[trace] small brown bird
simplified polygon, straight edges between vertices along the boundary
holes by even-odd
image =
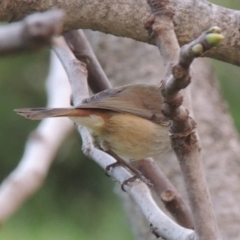
[[[168,135],[168,121],[161,112],[161,108],[163,101],[159,88],[153,85],[137,84],[139,85],[129,85],[105,90],[86,99],[79,106],[71,108],[37,108],[15,109],[17,113],[27,118],[34,120],[38,120],[51,117],[68,117],[76,123],[89,129],[92,135],[97,141],[100,147],[106,151],[110,150],[123,159],[137,160],[148,157],[153,157],[170,149],[170,141]]]

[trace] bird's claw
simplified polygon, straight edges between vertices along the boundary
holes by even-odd
[[[130,182],[132,182],[136,180],[137,179],[141,180],[143,182],[151,189],[153,188],[153,185],[150,180],[149,180],[143,176],[141,172],[138,173],[140,174],[134,175],[134,176],[127,179],[123,181],[122,186],[121,184],[121,189],[125,192],[124,186]]]
[[[111,176],[107,173],[111,170],[110,169],[115,167],[118,166],[123,165],[117,161],[113,163],[108,165],[105,169],[105,175],[109,177]]]
[[[145,177],[144,176],[139,170],[135,169],[134,171],[135,175],[123,181],[122,186],[121,184],[121,188],[124,192],[125,191],[124,186],[125,185],[136,180],[137,179],[141,180],[143,182],[151,189],[153,188],[153,185],[150,180],[149,180]],[[127,167],[129,166],[124,166],[121,162],[117,161],[109,165],[105,168],[105,175],[109,177],[111,176],[107,173],[109,172],[111,168],[113,168],[117,166],[121,166],[129,168]],[[129,169],[130,171],[132,170],[130,169]]]

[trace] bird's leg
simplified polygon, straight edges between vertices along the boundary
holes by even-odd
[[[106,169],[108,171],[112,168],[118,165],[120,165],[126,167],[130,170],[135,174],[138,175],[142,173],[136,169],[127,162],[121,158],[111,150],[109,150],[107,151],[105,152],[107,153],[116,159],[117,162],[114,163],[107,166]]]
[[[124,192],[124,185],[128,183],[129,182],[136,180],[137,178],[141,180],[145,183],[151,188],[152,188],[152,184],[149,180],[145,178],[141,172],[135,168],[129,163],[125,161],[111,150],[107,150],[106,152],[110,155],[114,157],[116,160],[116,162],[107,166],[106,168],[106,172],[108,172],[112,167],[119,166],[119,165],[123,166],[127,168],[133,173],[135,174],[134,176],[130,178],[125,180],[122,185],[122,189]]]

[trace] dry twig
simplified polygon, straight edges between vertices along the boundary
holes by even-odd
[[[97,93],[111,87],[111,84],[108,79],[104,71],[98,61],[93,51],[82,30],[74,30],[64,34],[64,37],[69,46],[78,60],[85,63],[87,67],[88,73],[88,84],[91,89],[94,93]]]
[[[186,88],[190,82],[189,68],[194,58],[202,55],[207,50],[218,44],[223,39],[219,28],[215,27],[204,33],[198,38],[191,43],[183,47],[180,53],[172,22],[172,18],[174,14],[170,1],[152,0],[148,1],[153,14],[146,25],[150,33],[154,38],[164,60],[165,65],[167,69],[167,75],[162,86],[162,93],[165,103],[162,109],[163,113],[170,119],[170,135],[173,148],[180,163],[193,215],[195,232],[198,238],[206,240],[208,239],[217,240],[221,238],[217,225],[215,221],[210,198],[203,168],[201,151],[198,136],[195,127],[195,122],[190,116],[186,108],[182,106],[183,98],[179,90]]]
[[[179,224],[184,227],[191,229],[193,229],[193,223],[191,211],[187,204],[184,201],[178,192],[169,180],[164,174],[153,159],[149,158],[138,161],[134,161],[133,163],[135,167],[137,167],[147,179],[150,179],[153,184],[154,189],[166,208],[172,215]]]

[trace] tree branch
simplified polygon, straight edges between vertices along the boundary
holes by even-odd
[[[193,231],[188,229],[183,228],[175,223],[160,210],[152,198],[149,188],[141,181],[137,179],[137,180],[128,183],[124,188],[140,208],[145,216],[153,227],[154,231],[160,236],[166,239],[175,240],[179,240],[183,239],[187,240],[192,239]],[[62,63],[68,75],[73,94],[73,104],[78,106],[88,93],[87,82],[87,72],[84,64],[79,62],[68,47],[63,38],[55,38],[52,47]],[[83,145],[83,152],[92,159],[99,164],[102,168],[106,169],[107,166],[115,162],[114,158],[102,151],[94,147],[91,137],[86,128],[78,126],[78,131],[82,137]],[[118,166],[110,170],[109,174],[121,184],[126,180],[130,178],[131,174],[127,170],[120,166]]]
[[[165,65],[172,69],[172,76],[168,70],[167,76],[162,85],[162,93],[165,103],[162,108],[164,115],[170,119],[170,127],[169,131],[173,148],[180,163],[193,215],[195,231],[199,239],[212,239],[217,240],[221,238],[214,216],[203,167],[202,164],[202,158],[198,135],[195,128],[195,122],[189,115],[188,110],[182,106],[183,98],[179,91],[188,86],[191,78],[189,72],[190,66],[195,57],[201,56],[207,50],[217,45],[223,38],[218,27],[212,28],[206,32],[202,33],[196,40],[182,48],[179,54],[179,61],[175,51],[178,49],[178,44],[174,35],[174,28],[172,23],[172,5],[169,1],[153,0],[147,0],[150,6],[153,14],[148,22],[148,26],[155,39],[160,51],[165,59]],[[165,42],[169,45],[164,46]],[[176,64],[172,67],[172,63]]]
[[[106,75],[98,61],[93,51],[84,34],[82,30],[74,30],[64,34],[64,37],[69,46],[78,60],[83,62],[87,65],[88,75],[88,83],[91,89],[94,93],[97,93],[111,87],[111,84],[108,79]]]
[[[117,0],[90,0],[92,1],[84,0],[59,0],[55,5],[50,1],[39,0],[35,1],[27,0],[23,1],[19,0],[10,0],[6,1],[0,1],[0,21],[13,21],[18,20],[35,11],[44,11],[53,8],[63,8],[68,14],[65,19],[65,30],[82,29],[90,29],[112,34],[119,36],[132,38],[139,41],[148,42],[152,42],[145,30],[142,23],[149,14],[149,8],[145,0]],[[222,29],[223,33],[226,37],[225,41],[218,47],[207,52],[206,56],[234,64],[240,66],[240,37],[239,26],[240,12],[215,5],[207,1],[185,0],[175,0],[173,7],[174,14],[173,19],[175,31],[179,42],[181,46],[195,39],[204,30],[208,29],[212,26],[218,26]]]
[[[192,214],[190,209],[184,201],[178,192],[172,184],[163,173],[154,160],[150,158],[145,159],[138,161],[133,161],[134,166],[141,171],[146,178],[151,180],[155,191],[163,203],[166,208],[172,215],[180,225],[187,228],[192,229],[194,228],[193,223]]]
[[[20,51],[37,49],[46,45],[50,43],[51,38],[55,35],[57,35],[62,32],[63,18],[63,11],[59,10],[53,10],[42,13],[36,13],[29,16],[19,22],[8,24],[4,26],[0,26],[0,55],[2,55]]]
[[[34,132],[31,133],[25,147],[24,154],[17,167],[3,182],[0,187],[0,226],[34,193],[39,189],[43,183],[57,151],[62,142],[71,131],[74,128],[70,120],[63,118],[56,118],[54,119],[46,119],[42,121]],[[48,101],[47,107],[58,107],[69,106],[69,102],[70,90],[66,74],[55,54],[52,54],[50,68],[50,72],[46,82]]]

